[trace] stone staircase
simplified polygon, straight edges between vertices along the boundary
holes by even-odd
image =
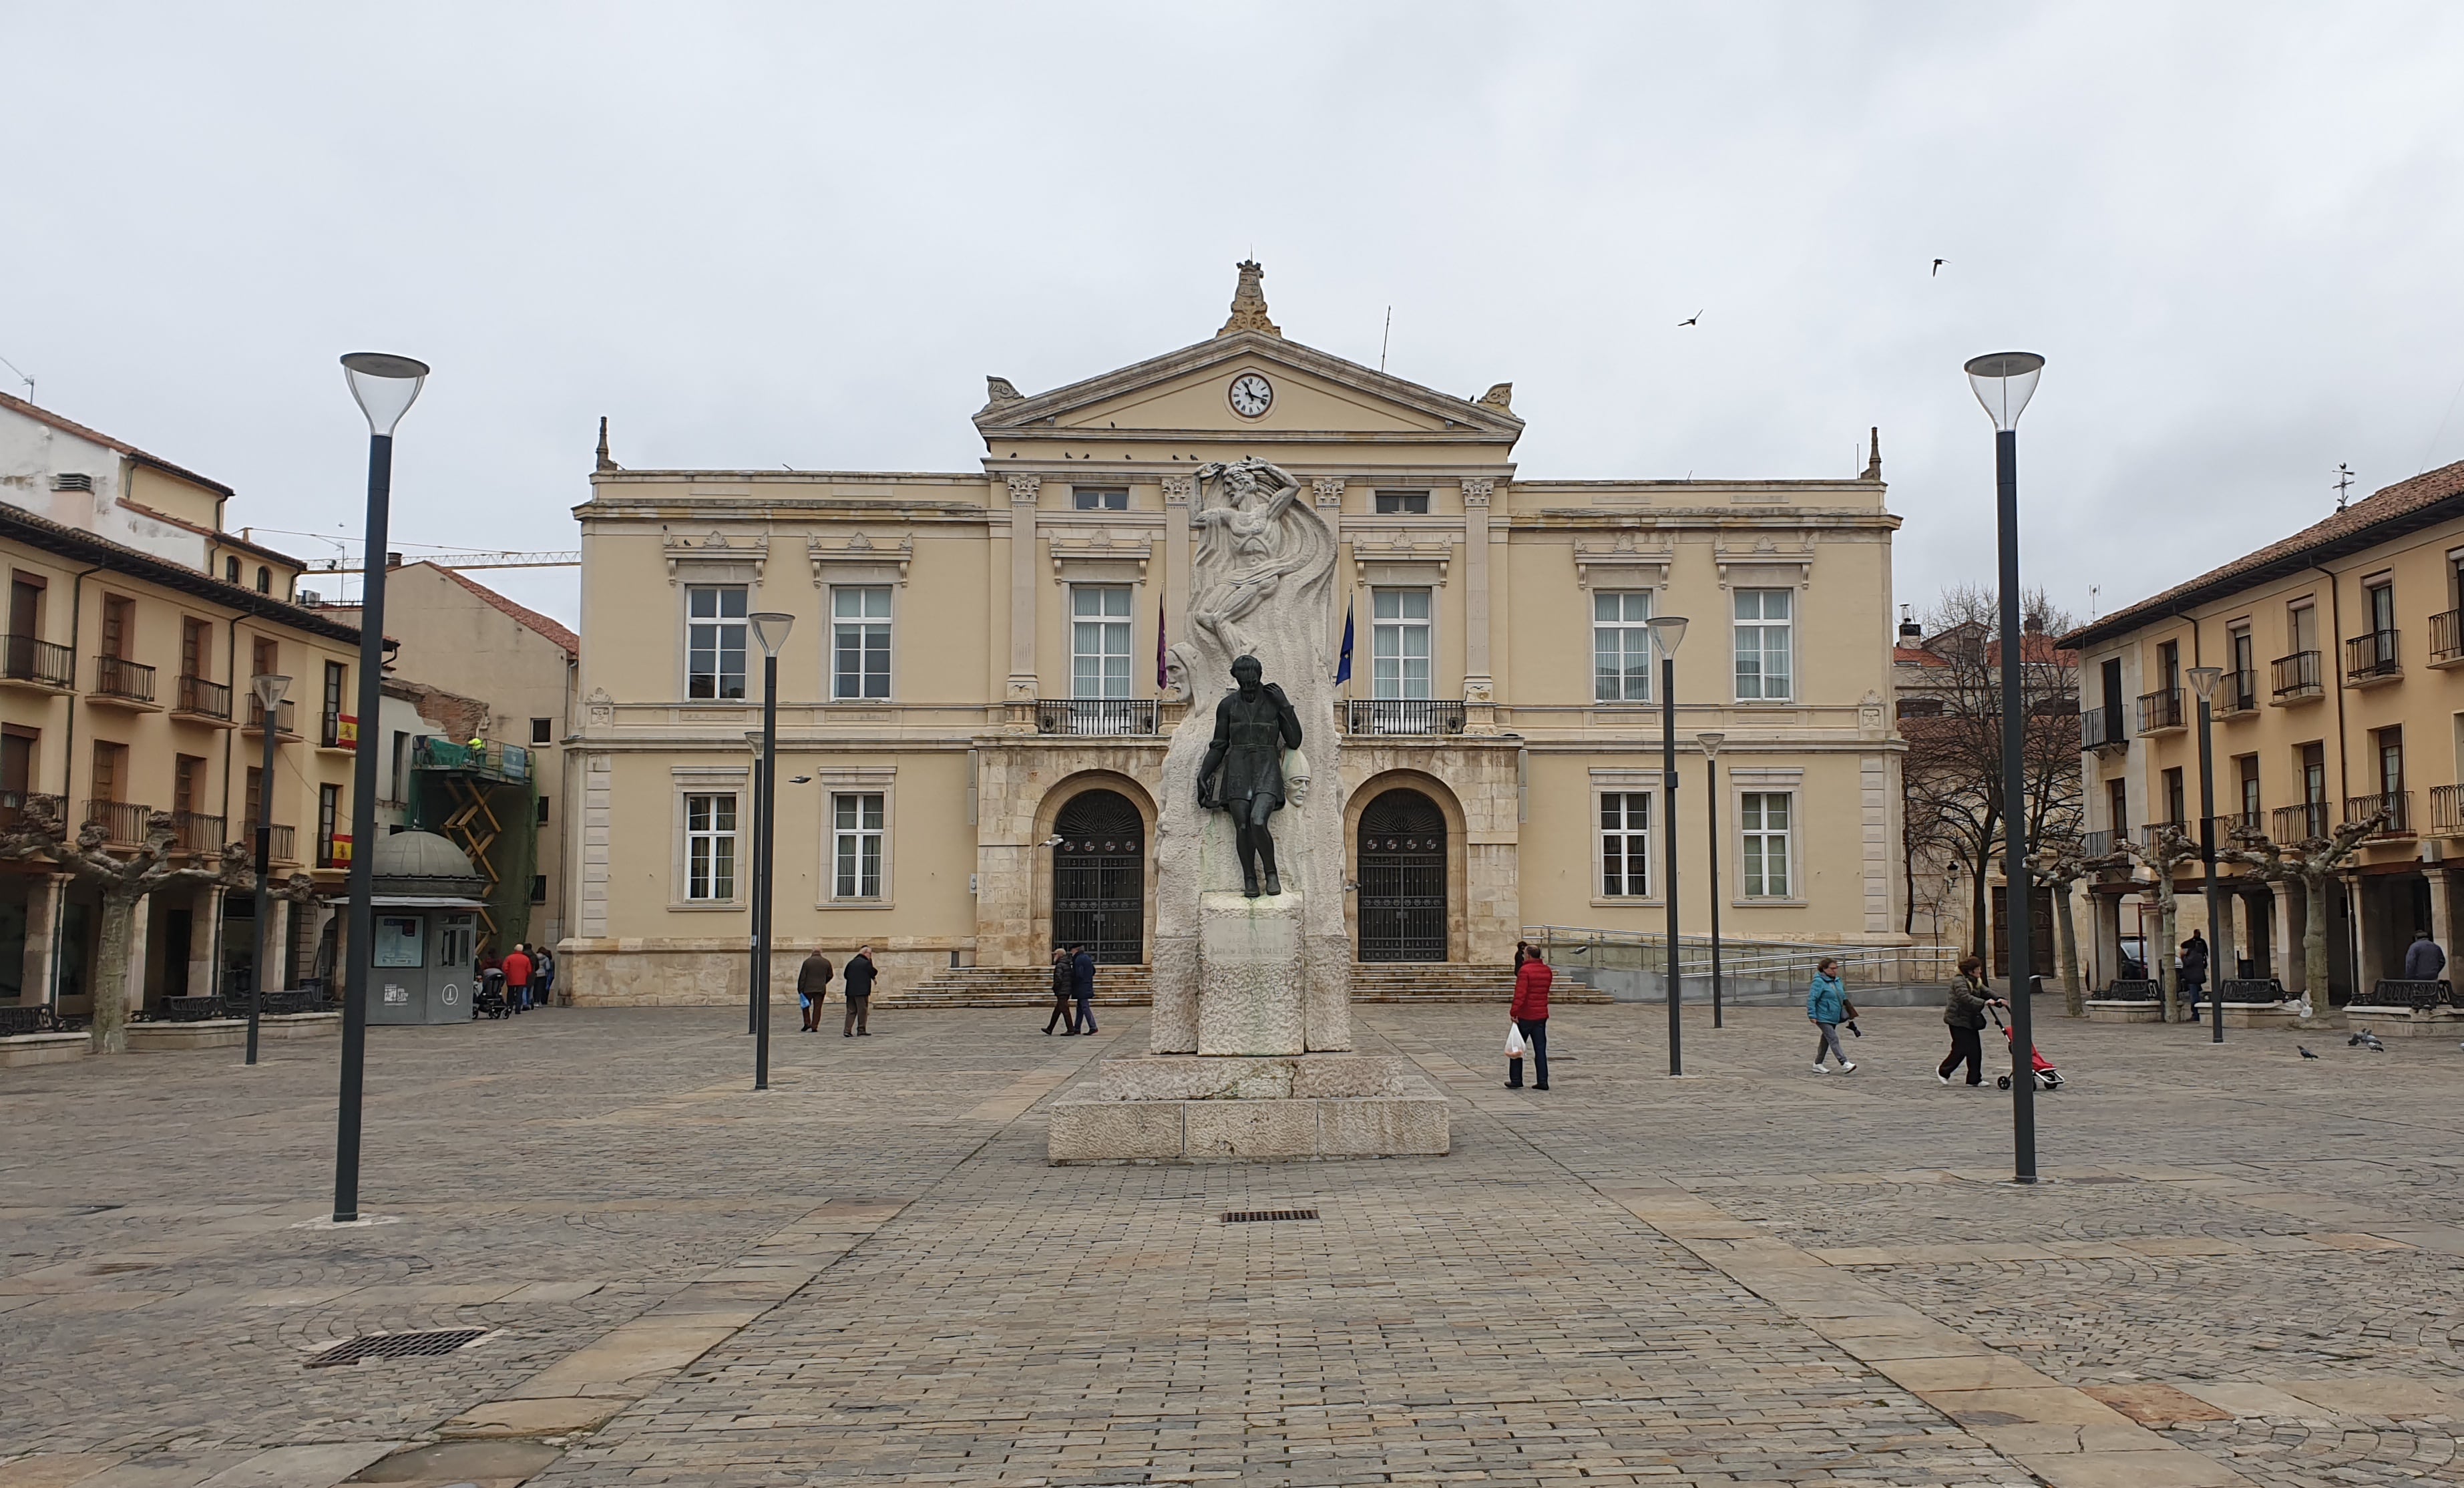
[[[1494,1004],[1502,1008],[1511,1001],[1513,971],[1509,965],[1419,964],[1355,964],[1352,969],[1353,1002],[1402,1004]],[[885,1004],[901,1009],[999,1009],[1049,1010],[1050,973],[1047,966],[953,967],[934,973],[913,990]],[[1151,967],[1141,965],[1098,967],[1094,1002],[1097,1007],[1139,1007],[1152,1005]],[[1613,1000],[1605,993],[1576,986],[1561,975],[1551,993],[1552,1004],[1606,1004]]]

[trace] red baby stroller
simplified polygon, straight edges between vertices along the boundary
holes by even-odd
[[[2039,1088],[2052,1090],[2060,1089],[2065,1081],[2057,1067],[2032,1045],[2030,1052],[2034,1076]],[[1999,1011],[1988,1006],[1997,1028],[2005,1032],[2006,1045],[2013,1042],[2013,1031],[2002,1021]],[[2010,1090],[2012,1083],[2012,1077],[2006,1074],[1996,1077],[1997,1089]]]

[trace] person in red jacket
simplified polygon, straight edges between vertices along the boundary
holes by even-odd
[[[1549,991],[1554,976],[1538,947],[1530,947],[1516,976],[1510,1016],[1521,1033],[1534,1061],[1535,1090],[1549,1090],[1546,1044]],[[1509,1058],[1507,1088],[1520,1089],[1523,1084],[1523,1061],[1519,1058]]]
[[[501,963],[506,981],[508,1000],[517,1013],[531,1006],[530,985],[532,977],[533,964],[523,944],[517,944]]]

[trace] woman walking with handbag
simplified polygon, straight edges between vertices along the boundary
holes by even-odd
[[[1815,1074],[1828,1073],[1824,1060],[1826,1053],[1837,1057],[1842,1074],[1854,1072],[1858,1066],[1847,1057],[1837,1036],[1837,1027],[1848,1019],[1848,1006],[1842,982],[1837,974],[1839,963],[1836,958],[1825,958],[1819,963],[1808,991],[1807,1010],[1809,1018],[1816,1024],[1820,1033],[1813,1067]]]

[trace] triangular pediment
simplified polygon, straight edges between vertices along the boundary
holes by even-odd
[[[1320,434],[1353,440],[1513,443],[1524,424],[1501,405],[1456,397],[1268,333],[1236,330],[1126,367],[1029,397],[995,399],[973,419],[986,439],[1172,434],[1203,437],[1263,432],[1287,438]],[[1264,416],[1244,417],[1226,396],[1234,382],[1252,371],[1267,380],[1272,402]]]

